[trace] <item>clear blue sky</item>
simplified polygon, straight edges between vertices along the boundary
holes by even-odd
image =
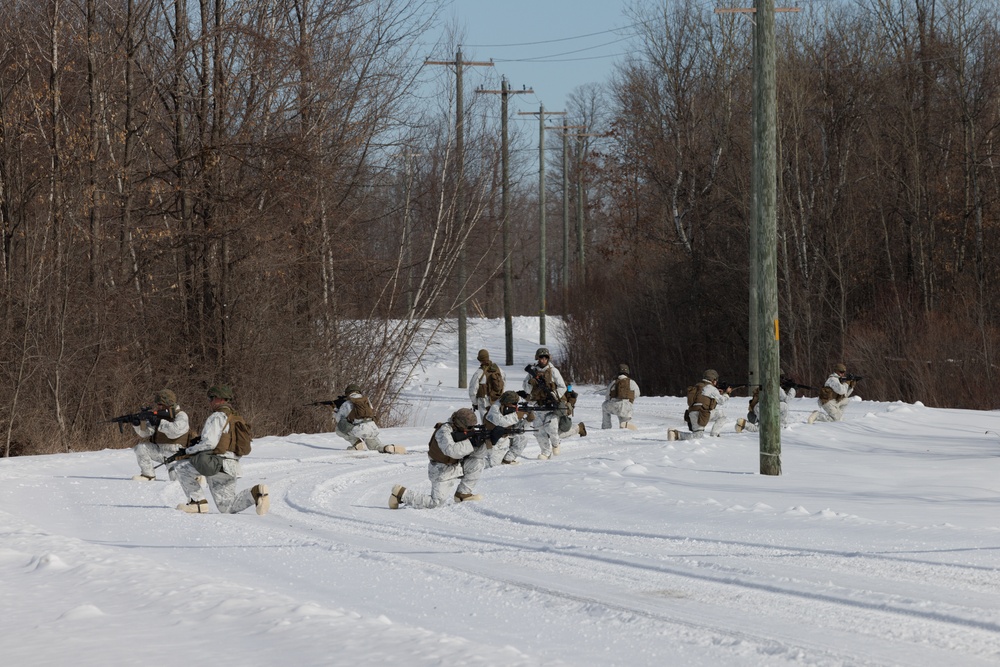
[[[535,94],[518,96],[518,108],[536,109],[541,101],[548,110],[564,110],[569,94],[578,86],[588,83],[604,83],[609,79],[615,63],[627,49],[630,21],[623,11],[628,3],[623,0],[453,0],[441,17],[465,35],[462,41],[463,59],[495,62],[495,82],[504,74],[514,89],[525,86],[534,90]],[[470,88],[477,86],[482,74],[470,72],[467,81]]]

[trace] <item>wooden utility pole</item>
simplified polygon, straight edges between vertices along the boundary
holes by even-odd
[[[465,199],[465,186],[464,171],[465,167],[464,146],[464,109],[463,66],[493,66],[492,62],[463,61],[461,48],[458,47],[454,61],[425,61],[425,65],[447,65],[456,67],[456,162],[458,170],[454,215],[454,227],[460,238],[459,257],[457,270],[458,294],[458,388],[467,388],[468,377],[467,362],[467,343],[466,260]]]
[[[569,129],[585,129],[585,126],[577,125],[569,126],[564,115],[562,126],[549,126],[545,129],[562,131],[562,155],[563,191],[562,270],[562,286],[563,306],[564,310],[568,304],[568,291],[570,278],[569,239],[570,235],[569,212],[569,187],[568,164],[568,145]]]
[[[776,207],[776,95],[774,17],[776,11],[798,11],[797,7],[775,9],[774,0],[755,0],[754,9],[715,10],[716,12],[753,13],[753,119],[751,237],[751,295],[750,328],[751,340],[750,361],[751,383],[760,385],[759,406],[760,426],[759,465],[761,475],[781,475],[780,444],[779,380],[780,368],[779,328],[777,290]]]
[[[547,280],[546,257],[546,222],[545,199],[545,127],[544,120],[547,115],[566,115],[566,111],[552,112],[545,112],[544,104],[540,104],[539,112],[519,112],[519,115],[539,115],[539,206],[540,228],[539,251],[539,314],[540,322],[539,345],[546,345],[546,292]]]
[[[412,178],[412,158],[424,155],[420,153],[405,152],[404,157],[405,163],[403,229],[403,260],[406,268],[407,310],[408,314],[412,313],[414,308],[412,257],[412,233],[410,219],[410,206]]]
[[[585,207],[583,171],[583,142],[586,137],[608,137],[611,133],[577,133],[577,200],[576,215],[577,251],[577,281],[581,284],[586,284],[585,241]]]
[[[752,173],[752,186],[757,245],[756,252],[758,304],[756,313],[759,351],[758,358],[760,386],[760,474],[781,475],[781,428],[779,408],[779,386],[780,363],[776,255],[776,223],[776,93],[774,19],[774,0],[755,0],[756,18],[754,26],[754,79],[753,124],[754,161]]]
[[[521,90],[511,90],[507,79],[503,76],[500,91],[478,89],[476,93],[501,94],[502,174],[502,204],[501,208],[504,267],[503,271],[504,279],[503,296],[505,331],[505,365],[510,366],[514,364],[513,351],[512,303],[512,281],[511,248],[509,225],[509,152],[508,129],[508,96],[512,94],[533,94],[533,90],[525,88]]]

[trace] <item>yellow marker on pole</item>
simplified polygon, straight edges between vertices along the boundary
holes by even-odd
[[[774,323],[774,338],[776,341],[780,339],[779,332],[779,320],[775,318]]]

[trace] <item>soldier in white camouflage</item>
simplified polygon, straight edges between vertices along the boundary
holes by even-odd
[[[632,422],[634,403],[640,396],[640,391],[638,386],[630,376],[630,370],[628,365],[623,363],[619,365],[617,377],[609,384],[606,394],[606,399],[602,405],[602,429],[610,429],[612,425],[612,415],[617,416],[620,428],[636,429]]]
[[[376,414],[369,400],[362,392],[358,385],[352,383],[345,388],[344,397],[345,399],[335,411],[333,417],[336,426],[335,433],[347,441],[350,445],[349,449],[377,451],[381,453],[392,454],[406,454],[406,448],[400,445],[383,444],[379,437],[380,431],[375,421]]]
[[[546,409],[540,411],[541,417],[536,419],[537,431],[535,435],[540,449],[539,459],[546,460],[559,454],[560,430],[569,430],[572,424],[571,419],[567,425],[563,419],[565,428],[560,429],[560,418],[568,417],[568,407],[564,399],[567,386],[559,370],[550,363],[550,354],[547,347],[539,347],[535,355],[535,363],[526,367],[526,375],[523,385],[524,395],[537,407]]]
[[[398,509],[402,504],[419,509],[434,509],[446,503],[454,485],[459,483],[454,495],[455,502],[480,500],[481,496],[475,494],[472,487],[482,469],[482,456],[470,462],[468,469],[462,465],[474,454],[477,448],[470,435],[479,423],[476,414],[469,408],[463,408],[453,413],[448,422],[437,424],[428,448],[428,477],[431,483],[431,494],[423,494],[397,484],[392,489],[388,503],[389,509]],[[486,445],[480,445],[480,450]]]
[[[132,424],[136,434],[145,439],[135,445],[134,452],[141,471],[131,479],[142,481],[156,481],[155,466],[162,463],[180,449],[188,444],[193,434],[190,429],[188,414],[179,407],[176,395],[171,389],[163,389],[155,393],[153,401],[153,411],[159,413],[166,412],[170,418],[157,420],[155,424],[147,420]],[[173,463],[167,465],[167,473],[170,480],[177,480]]]

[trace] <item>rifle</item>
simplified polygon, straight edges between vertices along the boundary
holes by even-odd
[[[342,395],[331,401],[317,401],[305,404],[305,406],[332,406],[336,411],[348,400],[346,396]]]
[[[161,420],[172,420],[171,410],[167,409],[155,410],[150,407],[142,407],[136,413],[119,416],[109,420],[103,423],[118,423],[120,432],[123,433],[123,428],[125,424],[130,424],[134,426],[139,426],[142,421],[148,421],[153,428],[157,428]]]
[[[865,379],[861,376],[855,375],[851,373],[849,373],[845,375],[844,379],[849,382],[854,381],[859,381]]]
[[[154,470],[165,465],[191,457],[192,455],[187,454],[186,448],[181,448],[172,455],[168,457],[161,463],[155,466],[154,465]],[[188,447],[194,446],[200,442],[202,436],[198,436],[191,439],[188,445]]]
[[[520,412],[554,411],[560,409],[560,406],[556,405],[548,405],[532,406],[527,403],[519,403],[516,409]]]
[[[525,366],[525,370],[533,380],[534,379],[537,386],[545,395],[553,397],[550,400],[557,402],[557,394],[554,388],[549,385],[545,378],[543,373],[536,372],[531,364]]]
[[[523,426],[516,425],[508,427],[498,426],[489,429],[481,425],[465,432],[467,439],[471,440],[474,447],[479,447],[484,445],[488,439],[491,446],[496,444],[502,438],[512,434],[521,434],[527,432],[534,432],[538,429],[528,429]]]
[[[781,388],[787,391],[791,389],[797,389],[817,391],[819,390],[815,387],[798,383],[793,380],[787,379],[780,383]]]
[[[731,384],[720,380],[717,384],[717,388],[723,393],[730,389],[735,390],[750,387],[748,386],[752,386],[748,384]]]

